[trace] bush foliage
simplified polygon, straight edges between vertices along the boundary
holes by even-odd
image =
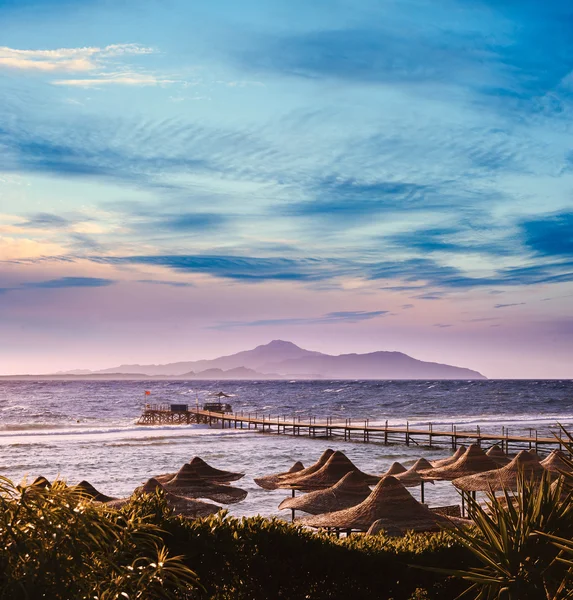
[[[57,600],[189,599],[198,600],[337,599],[341,598],[413,600],[454,598],[465,585],[458,580],[442,574],[416,569],[413,565],[434,567],[443,565],[466,566],[464,550],[445,533],[406,536],[398,539],[382,536],[354,536],[341,540],[322,534],[316,534],[280,520],[257,517],[237,519],[222,513],[205,519],[189,520],[171,514],[161,494],[139,496],[119,511],[92,502],[59,482],[50,488],[34,485],[20,487],[0,478],[0,599],[15,600],[43,598]]]
[[[455,598],[467,585],[455,578],[415,567],[467,566],[470,553],[444,532],[432,534],[410,534],[400,538],[356,535],[340,539],[320,533],[315,533],[277,519],[266,519],[262,517],[234,518],[223,513],[204,519],[191,521],[166,515],[160,496],[147,497],[132,503],[126,510],[157,515],[155,524],[166,532],[165,542],[173,553],[185,555],[186,564],[197,573],[205,590],[196,592],[194,597],[203,600],[265,600],[269,599],[318,600],[350,598],[354,600],[377,598],[381,600],[436,599]]]
[[[169,600],[188,598],[191,590],[198,588],[195,574],[177,557],[171,557],[162,539],[163,533],[141,512],[117,513],[96,504],[61,483],[55,483],[51,488],[38,485],[16,486],[7,479],[0,477],[0,598],[7,600],[34,600],[38,598],[53,600],[106,600],[125,599],[154,600],[158,598]]]

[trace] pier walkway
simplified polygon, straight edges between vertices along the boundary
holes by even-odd
[[[497,444],[507,453],[527,449],[546,452],[556,448],[562,449],[562,444],[557,437],[539,437],[537,430],[529,429],[529,435],[510,435],[508,428],[502,427],[501,433],[481,432],[479,425],[475,430],[460,429],[454,424],[449,431],[436,430],[430,422],[427,428],[412,427],[407,423],[405,427],[397,427],[385,425],[371,425],[369,419],[336,421],[329,417],[324,420],[318,420],[314,417],[288,416],[275,416],[259,413],[223,413],[203,410],[182,405],[159,405],[147,404],[137,423],[141,425],[190,424],[206,424],[212,427],[242,429],[254,429],[262,433],[282,435],[305,436],[320,439],[334,439],[352,442],[375,443],[386,445],[400,444],[430,447],[450,447],[454,450],[461,444],[476,443],[485,447]]]

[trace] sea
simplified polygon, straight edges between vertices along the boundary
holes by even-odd
[[[449,430],[455,424],[459,429],[497,432],[508,430],[510,435],[527,434],[536,428],[541,436],[558,431],[558,423],[573,430],[573,380],[466,381],[156,381],[18,381],[0,380],[0,474],[18,482],[42,475],[51,480],[61,478],[72,484],[85,479],[110,496],[125,497],[153,475],[177,471],[182,465],[198,455],[217,468],[245,473],[245,477],[233,484],[248,491],[247,499],[226,508],[235,516],[260,515],[290,517],[277,509],[280,502],[287,494],[284,490],[266,491],[255,485],[253,478],[286,470],[299,459],[307,466],[313,463],[326,448],[341,450],[363,471],[381,475],[396,460],[409,467],[422,455],[430,460],[448,456],[449,450],[400,445],[390,445],[270,435],[253,430],[217,429],[202,425],[176,426],[141,426],[136,424],[145,403],[203,404],[217,392],[224,391],[236,412],[323,418],[359,422],[369,418],[369,424],[409,425]],[[426,501],[431,507],[459,502],[458,494],[449,482],[426,485]],[[410,489],[417,498],[420,490]]]

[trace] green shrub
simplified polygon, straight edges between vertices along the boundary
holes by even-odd
[[[134,512],[119,513],[97,505],[61,483],[56,482],[52,488],[45,488],[39,485],[17,486],[5,478],[0,478],[0,598],[8,600],[32,600],[39,598],[54,600],[101,600],[130,599],[149,600],[160,598],[168,600],[188,597],[189,590],[197,587],[196,575],[177,557],[171,558],[162,541],[162,532],[145,517]]]
[[[173,553],[185,555],[187,564],[197,573],[206,590],[195,595],[202,600],[254,600],[281,599],[296,600],[359,599],[402,600],[454,598],[468,586],[454,578],[412,567],[467,566],[468,553],[445,533],[429,534],[410,534],[400,538],[356,535],[342,539],[313,532],[277,519],[266,519],[261,517],[233,518],[223,513],[204,519],[191,521],[166,515],[158,505],[152,512],[157,515],[155,523],[169,535],[163,539]],[[148,497],[134,502],[126,510],[148,513],[154,500]]]

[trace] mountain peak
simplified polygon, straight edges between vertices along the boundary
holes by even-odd
[[[287,349],[287,348],[291,349],[302,350],[299,346],[289,341],[281,340],[277,339],[270,342],[266,344],[258,346],[258,348],[263,348],[271,350],[272,349]]]

